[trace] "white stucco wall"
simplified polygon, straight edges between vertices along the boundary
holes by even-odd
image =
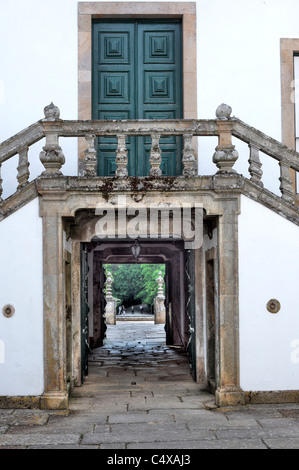
[[[0,222],[0,313],[0,396],[10,395],[15,396],[38,395],[43,392],[43,309],[42,252],[42,220],[39,216],[39,200],[37,198],[7,218]],[[15,309],[14,315],[7,319],[2,313],[2,307],[7,304],[12,304]]]
[[[299,388],[299,322],[298,287],[299,227],[284,219],[258,203],[242,195],[241,200],[241,213],[239,217],[239,290],[240,326],[240,384],[244,391],[294,390]],[[271,314],[266,308],[267,301],[274,298],[281,303],[281,310],[276,314]]]

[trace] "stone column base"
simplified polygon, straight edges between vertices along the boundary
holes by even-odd
[[[154,300],[154,316],[155,324],[162,324],[166,322],[166,318],[165,301],[164,303],[165,299],[164,297],[156,297]]]
[[[106,325],[115,325],[116,323],[116,300],[112,298],[113,299],[107,298],[106,299],[105,316],[105,321]]]
[[[216,390],[215,397],[216,405],[219,407],[231,406],[240,405],[244,405],[245,403],[245,396],[243,390],[238,387],[226,387],[224,388],[219,388]]]
[[[58,410],[67,409],[68,407],[68,394],[65,392],[59,392],[54,391],[52,392],[48,392],[42,395],[40,399],[40,408],[43,409],[49,409]]]

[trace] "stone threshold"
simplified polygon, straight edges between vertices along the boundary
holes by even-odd
[[[154,321],[154,315],[132,315],[117,315],[116,317],[116,321]]]

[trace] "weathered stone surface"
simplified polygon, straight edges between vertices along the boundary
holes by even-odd
[[[3,446],[14,446],[43,445],[49,445],[70,444],[78,444],[80,439],[80,434],[57,434],[59,433],[51,434],[40,433],[35,435],[29,434],[31,435],[17,434],[11,435],[7,434],[3,435],[0,435],[0,448]]]
[[[176,365],[181,371],[189,369],[187,356],[169,348],[165,344],[163,325],[155,325],[147,322],[138,324],[146,333],[146,338],[141,338],[141,330],[133,323],[121,323],[108,327],[108,339],[104,347],[94,350],[93,357],[108,358],[113,350],[112,366],[107,359],[106,371],[112,370],[113,375],[98,376],[99,369],[90,362],[89,375],[82,387],[75,387],[76,397],[70,399],[70,411],[0,409],[0,449],[26,448],[43,449],[162,449],[233,449],[298,448],[299,422],[299,404],[285,404],[232,406],[215,410],[204,409],[203,405],[211,395],[194,382],[190,374],[176,375],[175,387],[162,379],[173,376],[172,368]],[[140,404],[146,403],[151,408],[131,410],[129,405]],[[139,362],[143,366],[138,370],[141,375],[137,376],[131,372],[137,370]],[[179,402],[182,409],[172,405]],[[153,328],[154,336],[150,337],[149,333]],[[128,328],[133,334],[128,338]]]
[[[237,439],[231,440],[221,441],[214,439],[203,439],[201,436],[196,439],[195,437],[190,441],[183,441],[179,440],[175,442],[159,441],[161,442],[144,442],[139,444],[137,443],[131,444],[130,442],[127,446],[127,449],[195,449],[263,449],[267,449],[267,447],[261,440],[257,439],[251,439],[243,440]]]
[[[269,449],[299,449],[299,438],[277,438],[273,437],[269,438],[267,437],[263,439],[263,440]]]

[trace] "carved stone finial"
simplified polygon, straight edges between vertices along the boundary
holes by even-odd
[[[232,112],[232,108],[230,106],[223,103],[221,105],[220,104],[216,110],[216,115],[217,119],[222,120],[228,120],[230,117]]]
[[[59,119],[60,113],[60,111],[58,107],[53,104],[53,102],[51,102],[50,105],[49,105],[44,108],[44,112],[45,118],[46,120],[53,121],[57,119]]]

